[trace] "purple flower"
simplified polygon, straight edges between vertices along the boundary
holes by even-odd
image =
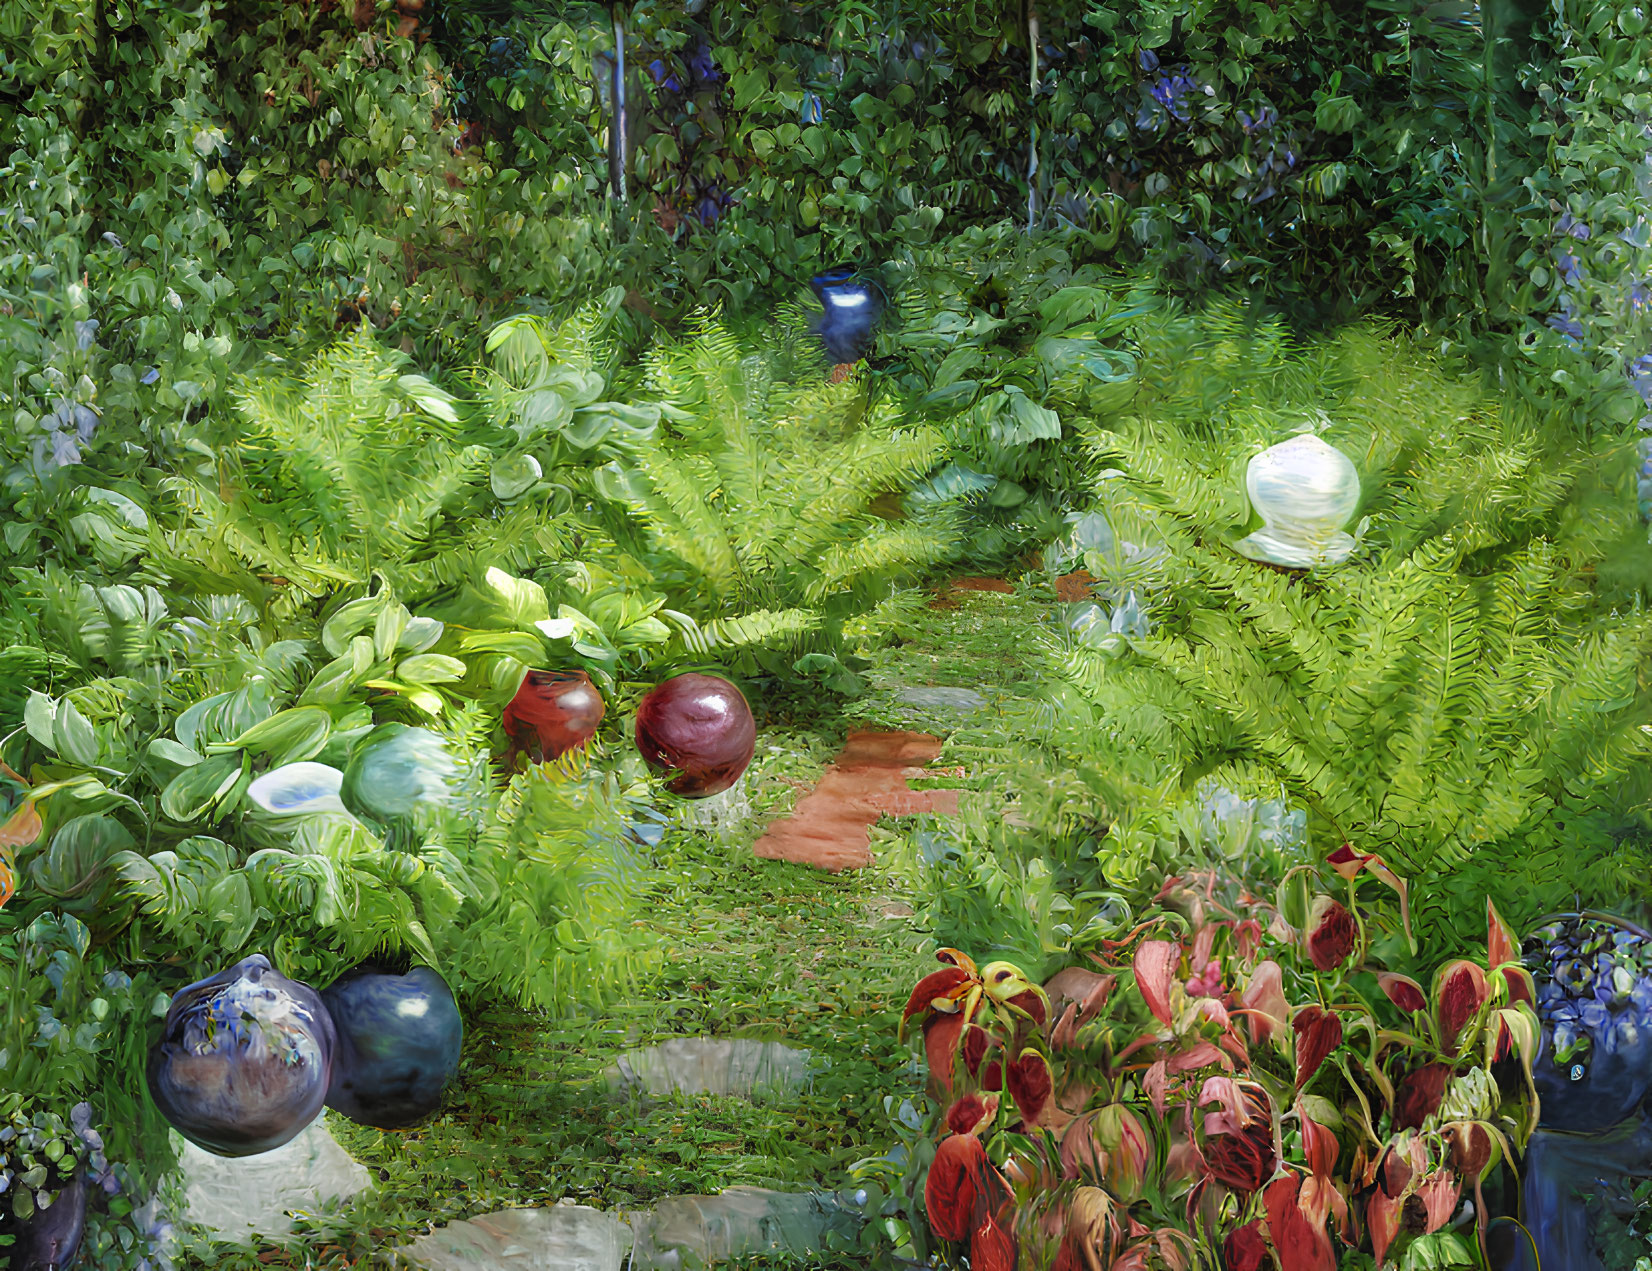
[[[141,383],[147,385],[154,384],[161,377],[158,368],[149,367],[140,379]]]
[[[1198,90],[1198,84],[1184,69],[1172,75],[1161,75],[1150,88],[1150,96],[1180,122],[1187,122],[1190,118],[1185,107],[1185,96]]]
[[[1563,214],[1556,227],[1556,232],[1568,234],[1581,241],[1589,240],[1592,232],[1589,226],[1576,221],[1569,211]]]
[[[1561,333],[1574,342],[1583,340],[1583,330],[1580,324],[1573,318],[1560,315],[1551,315],[1547,320],[1547,325],[1553,329]]]
[[[1610,1017],[1606,1007],[1598,1001],[1591,1000],[1583,1003],[1580,1008],[1579,1019],[1584,1028],[1592,1032],[1603,1031],[1610,1023]]]
[[[724,77],[719,71],[709,45],[701,44],[689,58],[687,62],[688,69],[697,86],[707,86],[721,82]]]
[[[1639,312],[1647,308],[1652,299],[1652,293],[1649,293],[1646,283],[1652,279],[1644,279],[1632,284],[1630,291],[1631,312]]]
[[[1646,354],[1636,359],[1628,365],[1629,378],[1637,390],[1648,404],[1652,406],[1652,354]]]
[[[1254,118],[1242,111],[1237,115],[1245,134],[1269,131],[1277,121],[1277,112],[1271,104],[1264,103]]]
[[[1154,52],[1149,49],[1141,49],[1138,53],[1138,64],[1143,71],[1150,72],[1157,70],[1159,66],[1159,60]]]
[[[1569,253],[1565,252],[1556,252],[1555,261],[1564,281],[1569,284],[1574,283],[1580,279],[1582,275],[1578,260]]]
[[[681,93],[681,83],[677,76],[668,70],[662,59],[656,59],[649,65],[649,70],[654,82],[667,92],[674,93]]]

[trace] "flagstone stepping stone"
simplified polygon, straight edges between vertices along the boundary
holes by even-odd
[[[964,714],[972,713],[987,706],[987,699],[975,690],[962,687],[905,687],[898,692],[897,697],[903,703],[919,707],[946,710]]]
[[[368,1170],[349,1156],[332,1136],[320,1116],[294,1139],[270,1152],[239,1158],[219,1157],[177,1137],[187,1219],[237,1241],[252,1231],[268,1236],[286,1235],[295,1227],[291,1211],[315,1213],[326,1200],[349,1198],[370,1185]]]
[[[429,1271],[620,1271],[632,1242],[631,1227],[618,1216],[592,1208],[562,1202],[550,1207],[504,1210],[447,1225],[421,1237],[397,1251]]]
[[[788,1193],[750,1187],[732,1187],[716,1196],[676,1196],[660,1201],[652,1211],[630,1214],[635,1240],[631,1265],[634,1271],[693,1271],[756,1255],[781,1252],[805,1258],[825,1248],[828,1232],[837,1231],[852,1238],[863,1221],[847,1194],[824,1192]]]
[[[958,809],[958,790],[910,790],[907,779],[925,775],[925,766],[941,755],[942,739],[925,733],[851,731],[842,750],[810,793],[800,799],[791,816],[771,824],[752,850],[760,858],[807,864],[833,872],[868,866],[872,862],[869,829],[882,815],[907,816],[928,813],[955,815]]]
[[[812,1076],[811,1051],[753,1039],[673,1038],[652,1047],[626,1052],[608,1072],[610,1084],[624,1091],[639,1090],[644,1096],[663,1097],[676,1093],[742,1096],[749,1098],[760,1093],[786,1094],[807,1088]]]

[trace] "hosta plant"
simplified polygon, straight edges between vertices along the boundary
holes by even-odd
[[[973,1271],[1013,1267],[1078,1268],[1224,1267],[1234,1271],[1335,1271],[1341,1255],[1358,1249],[1383,1266],[1404,1262],[1410,1246],[1436,1266],[1476,1265],[1487,1216],[1484,1182],[1530,1137],[1537,1110],[1529,1069],[1537,1038],[1532,984],[1511,934],[1491,907],[1484,960],[1455,959],[1435,969],[1430,986],[1380,965],[1384,923],[1356,895],[1361,879],[1405,887],[1379,859],[1343,847],[1321,879],[1310,866],[1289,874],[1271,904],[1210,873],[1169,878],[1133,930],[1082,966],[1069,966],[1040,988],[1009,963],[976,964],[957,949],[940,951],[943,967],[917,984],[902,1018],[921,1032],[940,1127],[922,1192],[929,1230],[941,1242],[967,1250]],[[1446,1230],[1472,1196],[1475,1227]]]

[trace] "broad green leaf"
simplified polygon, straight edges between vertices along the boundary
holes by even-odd
[[[397,665],[395,671],[396,677],[414,684],[431,684],[452,682],[463,678],[467,668],[463,661],[446,655],[425,653],[403,658]]]
[[[335,658],[343,654],[350,639],[376,620],[380,611],[385,608],[389,599],[387,592],[382,591],[377,595],[349,601],[331,616],[323,626],[321,636],[323,647]]]
[[[57,703],[53,732],[58,754],[73,763],[86,767],[95,766],[99,756],[99,743],[94,729],[67,697]]]
[[[173,779],[161,793],[160,803],[163,813],[175,823],[186,824],[198,820],[208,812],[218,800],[232,791],[245,771],[242,756],[238,754],[212,756],[186,769]]]
[[[402,604],[390,604],[379,613],[374,625],[373,640],[377,660],[389,660],[397,647],[401,636],[411,618],[409,611]]]
[[[24,722],[29,735],[39,744],[56,752],[54,726],[55,722],[56,706],[52,698],[31,688],[24,709]]]
[[[173,740],[163,737],[152,740],[147,749],[149,754],[163,761],[184,767],[192,766],[202,761],[203,756],[195,751]]]
[[[444,629],[444,624],[436,619],[415,615],[407,624],[397,642],[397,648],[406,653],[417,653],[426,651],[441,639]]]
[[[225,745],[234,750],[244,749],[256,754],[269,755],[272,767],[310,759],[324,747],[332,731],[332,718],[328,711],[317,705],[305,705],[284,710],[255,725]]]
[[[490,567],[486,574],[486,581],[502,603],[514,627],[526,628],[549,616],[549,604],[543,587],[532,581],[515,577],[495,567]]]

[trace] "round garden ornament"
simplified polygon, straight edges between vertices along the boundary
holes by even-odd
[[[462,1020],[449,985],[432,969],[419,966],[400,976],[364,966],[347,973],[320,994],[335,1026],[338,1040],[326,1105],[355,1122],[381,1129],[402,1129],[425,1119],[440,1109],[444,1089],[458,1072],[463,1034]]]
[[[1349,456],[1310,433],[1303,433],[1262,452],[1251,460],[1246,471],[1246,492],[1265,525],[1235,545],[1248,558],[1290,568],[1339,564],[1353,552],[1357,540],[1343,531],[1358,508],[1361,490],[1358,473]]]
[[[882,310],[881,298],[871,284],[857,277],[851,268],[839,268],[814,277],[810,285],[826,311],[815,328],[833,362],[841,365],[856,362],[871,350],[873,330]]]
[[[253,955],[217,974],[177,991],[164,1019],[160,1036],[149,1052],[146,1076],[149,1090],[160,1113],[192,1143],[221,1156],[238,1157],[267,1152],[292,1140],[320,1113],[326,1099],[337,1041],[333,1022],[319,995],[311,987],[278,974],[264,955]]]
[[[735,784],[751,762],[755,746],[755,722],[746,700],[735,685],[717,676],[689,673],[668,679],[649,692],[638,706],[635,727],[636,744],[644,760],[655,768],[679,773],[666,785],[669,791],[688,798],[704,798],[723,792]]]
[[[341,780],[339,796],[352,815],[387,825],[412,815],[421,804],[446,802],[460,774],[442,739],[428,730],[396,723],[379,724],[353,748]]]
[[[525,751],[540,761],[550,760],[590,742],[606,712],[603,699],[584,670],[552,671],[529,670],[503,713],[503,726],[512,743],[512,752]]]

